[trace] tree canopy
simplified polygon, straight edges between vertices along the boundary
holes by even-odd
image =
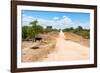
[[[61,29],[56,29],[55,27],[55,29],[51,26],[46,26],[46,28],[43,28],[43,26],[39,25],[37,20],[30,22],[30,26],[22,26],[22,39],[33,39],[38,36],[38,34],[46,33],[53,32],[59,32],[60,30]],[[89,37],[90,39],[90,30],[88,29],[83,29],[83,27],[81,26],[76,27],[78,28],[73,28],[73,27],[62,29],[64,33],[65,32],[72,32],[78,35],[82,35],[81,36],[88,39]]]
[[[43,33],[43,27],[39,25],[38,26],[38,21],[36,20],[34,21],[33,21],[29,24],[32,26],[23,26],[22,29],[22,38],[24,39],[29,38],[30,39],[34,39],[35,37],[36,35],[37,37],[37,34]]]

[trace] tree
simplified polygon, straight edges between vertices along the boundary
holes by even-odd
[[[70,30],[74,30],[74,28],[72,27],[70,27]]]
[[[43,27],[39,25],[38,26],[38,21],[36,19],[34,22],[33,20],[30,24],[32,25],[32,32],[33,40],[38,34],[43,33]]]
[[[27,38],[29,39],[30,37],[30,39],[34,37],[32,36],[34,36],[32,27],[29,26],[27,30]]]
[[[42,26],[38,25],[36,25],[35,32],[36,34],[43,33],[43,31],[44,31]]]
[[[25,39],[27,38],[27,32],[28,26],[23,26],[22,29],[22,38]]]
[[[80,26],[79,26],[76,28],[80,31],[84,29]]]
[[[71,32],[75,29],[72,27],[68,28],[63,29],[64,32]]]
[[[35,25],[39,22],[36,20],[29,23],[33,25],[31,26],[37,26]]]

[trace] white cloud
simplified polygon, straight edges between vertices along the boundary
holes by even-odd
[[[58,17],[54,17],[53,20],[58,20],[60,18]]]
[[[86,22],[88,23],[78,23],[77,27],[80,26],[81,26],[85,29],[90,29],[90,23]]]
[[[63,16],[63,18],[66,18],[68,16]]]
[[[36,20],[36,18],[31,16],[23,15],[22,18],[22,24],[25,25],[29,25],[30,22],[34,20]]]
[[[44,27],[48,26],[52,26],[53,28],[62,29],[68,27],[72,24],[72,20],[66,16],[66,17],[60,19],[58,17],[54,17],[53,19],[56,19],[56,20],[57,21],[53,20],[49,20],[41,18],[38,18],[30,16],[23,15],[22,21],[23,23],[23,25],[29,25],[30,22],[36,20],[38,20],[38,24],[39,24]],[[57,18],[58,19],[59,19],[58,21]]]
[[[88,28],[89,26],[89,25],[85,23],[86,24],[82,23],[77,24],[72,21],[71,18],[70,18],[66,16],[62,16],[61,18],[55,17],[53,18],[54,20],[46,20],[48,19],[38,18],[30,16],[23,15],[23,20],[22,18],[23,25],[29,25],[30,22],[36,20],[38,20],[38,24],[44,27],[48,26],[52,26],[54,28],[58,29],[62,29],[72,27],[76,28],[77,26],[82,25],[85,29],[85,27]],[[56,20],[55,22],[55,19],[57,19]]]

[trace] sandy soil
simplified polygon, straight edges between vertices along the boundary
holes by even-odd
[[[72,41],[67,41],[60,39],[58,39],[56,46],[56,47],[55,51],[47,56],[48,57],[43,60],[46,61],[58,61],[63,60],[61,61],[68,60],[76,60],[89,59],[89,48],[83,46],[79,44]]]
[[[30,49],[30,47],[31,47],[38,44],[39,43],[28,42],[27,41],[22,43],[22,49],[23,47],[22,54],[22,62],[27,62],[42,61],[62,61],[66,60],[64,61],[73,60],[84,60],[89,59],[89,40],[87,39],[82,38],[82,37],[72,33],[65,33],[61,32],[58,34],[59,33],[53,34],[55,33],[50,33],[43,37],[45,37],[45,38],[42,43],[39,44],[43,44],[41,45],[38,45],[41,47],[38,49]],[[45,42],[45,43],[44,45],[43,42],[46,41],[48,42],[49,40],[49,44]]]
[[[69,40],[82,45],[88,47],[90,47],[90,40],[88,39],[83,38],[83,37],[73,33],[69,32],[65,32],[64,35],[65,35],[65,39],[68,40]]]
[[[49,53],[53,52],[54,48],[55,50],[55,44],[56,46],[55,41],[45,42],[46,43],[41,42],[43,43],[39,42],[34,42],[34,44],[31,40],[31,42],[24,41],[22,45],[23,45],[22,54],[22,62],[29,62],[42,61],[42,58],[46,57]],[[37,49],[32,49],[33,45],[34,46],[40,47]]]
[[[48,55],[47,58],[44,58],[44,61],[60,61],[63,60],[61,61],[68,60],[76,60],[89,59],[89,48],[86,47],[72,41],[68,40],[67,41],[64,39],[65,37],[63,32],[62,31],[59,35],[59,37],[57,39],[56,48],[55,46],[55,51]]]

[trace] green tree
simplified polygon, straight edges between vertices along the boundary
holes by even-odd
[[[27,32],[28,26],[23,26],[22,29],[22,38],[25,39],[27,38]]]
[[[27,37],[28,39],[32,39],[33,37],[34,36],[32,27],[29,26],[27,30]]]
[[[32,33],[31,31],[33,38],[33,39],[39,34],[44,32],[42,31],[44,31],[42,26],[38,25],[38,21],[36,19],[34,22],[33,20],[30,24],[32,25]]]
[[[71,32],[75,29],[72,27],[68,28],[63,29],[64,32]]]
[[[84,29],[80,26],[78,26],[77,29],[79,31],[83,30]]]

